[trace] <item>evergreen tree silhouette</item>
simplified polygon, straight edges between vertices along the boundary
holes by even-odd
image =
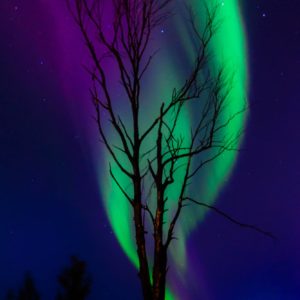
[[[71,266],[65,268],[62,272],[58,277],[58,281],[61,287],[55,300],[85,300],[90,293],[91,285],[91,278],[86,272],[86,263],[75,256],[71,256]]]
[[[9,300],[16,300],[16,298],[15,293],[13,289],[10,289],[7,291],[6,298],[4,299]]]
[[[40,300],[40,297],[38,292],[35,286],[35,284],[32,277],[30,273],[29,272],[25,274],[23,285],[20,289],[17,298],[17,300]],[[13,296],[14,297],[12,293],[10,296],[11,298],[6,298],[9,299],[14,299]]]

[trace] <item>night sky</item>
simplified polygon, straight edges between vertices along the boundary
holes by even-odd
[[[63,70],[57,38],[53,33],[53,28],[58,26],[52,15],[46,10],[42,0],[0,0],[0,137],[1,141],[0,154],[0,237],[1,241],[0,270],[0,300],[9,288],[19,288],[26,270],[32,273],[43,299],[53,299],[57,288],[56,277],[62,267],[68,264],[69,256],[74,254],[85,260],[93,277],[91,300],[102,299],[141,299],[137,273],[121,250],[111,230],[101,202],[94,162],[90,154],[92,146],[86,139],[86,132],[95,126],[92,120],[84,124],[79,121],[81,117],[81,96],[77,88],[84,71],[80,63],[71,70]],[[202,286],[191,287],[190,299],[221,300],[300,300],[300,159],[300,95],[299,91],[300,73],[300,2],[295,0],[243,1],[243,12],[248,39],[248,48],[250,75],[249,99],[251,106],[244,144],[232,176],[217,200],[217,206],[242,221],[255,224],[271,232],[279,238],[276,242],[249,230],[244,230],[211,213],[192,235],[189,240],[193,264],[198,267]],[[67,97],[62,82],[74,80],[74,87]]]

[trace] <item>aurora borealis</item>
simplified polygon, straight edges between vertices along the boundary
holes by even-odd
[[[189,24],[186,20],[186,14],[179,13],[186,10],[182,5],[177,12],[177,16],[162,25],[153,41],[155,46],[150,44],[150,48],[160,47],[161,49],[156,61],[152,64],[150,74],[147,74],[146,82],[141,101],[142,110],[141,114],[144,120],[141,131],[146,129],[158,112],[161,99],[169,99],[174,87],[178,87],[185,78],[187,72],[192,66],[194,59],[193,36],[190,31]],[[245,44],[245,37],[238,1],[192,1],[191,5],[195,11],[200,33],[205,22],[205,4],[210,12],[217,7],[216,22],[221,24],[210,45],[211,59],[209,67],[212,73],[216,73],[222,66],[226,71],[226,77],[233,77],[233,86],[223,118],[228,118],[235,113],[241,110],[245,104],[247,96],[247,62]],[[134,238],[131,208],[126,199],[112,178],[108,179],[109,169],[104,174],[101,168],[99,178],[101,183],[100,188],[111,224],[122,248],[136,267],[137,263],[136,250]],[[208,166],[201,175],[195,178],[196,183],[193,189],[198,198],[203,199],[206,203],[211,204],[215,201],[219,191],[230,174],[236,159],[237,152],[228,151]],[[186,241],[190,232],[203,218],[203,211],[189,208],[183,212],[183,216],[176,228],[176,235],[178,239],[171,249],[172,263],[170,274],[175,273],[178,281],[184,275],[185,279],[183,283],[188,288],[189,271],[186,261]],[[197,112],[193,113],[187,109],[180,115],[178,128],[176,134],[188,135],[192,123],[197,122]],[[245,113],[234,119],[226,128],[223,133],[226,136],[235,135],[242,130],[245,122]],[[123,187],[130,187],[130,182],[122,172],[116,171],[116,176]],[[179,185],[174,184],[168,192],[168,198],[177,199]],[[176,202],[168,204],[169,212],[166,218],[168,224],[175,209]],[[109,160],[115,171],[119,168],[112,163],[108,152],[102,162],[107,165]],[[173,48],[175,36],[177,36],[177,54],[169,55]],[[145,151],[152,148],[155,135],[144,146]],[[184,169],[178,173],[176,181],[180,182],[180,178],[183,178]],[[113,75],[114,81],[118,82],[118,75]],[[125,124],[130,124],[130,120],[125,118]],[[118,141],[114,140],[113,144],[118,145]],[[147,103],[147,99],[151,99],[151,104]],[[120,104],[126,106],[126,100]],[[199,106],[198,113],[202,112]],[[108,69],[112,72],[111,65]],[[226,48],[225,44],[231,46]]]
[[[0,299],[7,288],[16,286],[25,270],[31,269],[46,299],[52,299],[53,287],[48,280],[62,264],[66,256],[76,252],[89,262],[94,279],[94,291],[90,299],[122,299],[125,294],[134,299],[140,299],[135,270],[127,260],[134,261],[134,247],[129,235],[130,214],[110,200],[116,193],[107,176],[104,154],[97,140],[97,131],[92,119],[93,111],[88,92],[90,80],[81,65],[87,61],[87,55],[81,36],[62,1],[33,1],[29,3],[18,1],[3,1],[0,6],[3,53],[1,60],[1,133],[3,144],[1,151],[2,200],[1,213],[3,242],[1,260],[3,270]],[[212,44],[213,59],[210,66],[212,70],[225,60],[236,77],[235,89],[231,97],[233,110],[243,104],[247,91],[249,64],[249,101],[254,103],[249,116],[242,148],[238,158],[235,153],[204,170],[196,185],[209,203],[214,203],[239,219],[262,226],[278,235],[281,241],[276,245],[262,237],[229,224],[212,213],[205,214],[201,208],[186,212],[187,216],[180,226],[182,237],[173,251],[171,289],[179,299],[236,300],[246,299],[253,300],[299,299],[299,231],[298,204],[299,194],[297,153],[299,149],[298,120],[299,105],[296,84],[299,80],[299,37],[297,33],[300,29],[295,17],[299,4],[294,1],[256,1],[252,2],[225,0],[222,9],[223,26]],[[193,49],[184,21],[178,16],[157,32],[156,43],[163,46],[151,70],[145,90],[146,97],[155,91],[150,82],[167,95],[175,82],[180,82],[187,71],[181,67],[191,65]],[[182,132],[197,116],[196,112],[187,111],[182,120]],[[230,130],[244,126],[246,119],[240,118]],[[149,106],[147,121],[156,109]],[[197,8],[201,10],[198,1],[194,1]],[[164,74],[159,71],[163,63]]]

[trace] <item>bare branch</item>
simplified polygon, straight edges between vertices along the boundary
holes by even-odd
[[[198,205],[209,209],[215,212],[231,222],[243,228],[245,228],[253,230],[270,238],[274,240],[277,240],[277,238],[270,232],[263,230],[257,226],[245,223],[243,223],[233,218],[229,215],[221,210],[214,206],[209,205],[203,202],[197,201],[189,197],[185,197],[184,200],[187,200]]]
[[[109,170],[110,174],[114,181],[117,185],[121,191],[122,193],[126,198],[133,207],[133,201],[132,199],[127,193],[116,178],[113,173],[111,166],[111,163],[109,166]]]

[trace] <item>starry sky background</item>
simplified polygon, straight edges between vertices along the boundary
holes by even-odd
[[[140,299],[136,270],[132,267],[123,253],[111,231],[100,200],[95,171],[84,136],[87,126],[94,126],[93,122],[83,125],[73,121],[80,117],[78,107],[80,99],[73,99],[67,104],[61,88],[60,58],[54,55],[57,48],[52,32],[53,20],[38,0],[2,0],[0,4],[0,140],[0,176],[1,180],[0,199],[0,300],[8,288],[19,288],[25,271],[30,269],[44,300],[53,299],[56,291],[56,276],[72,254],[76,254],[86,261],[95,282],[90,299],[125,299]],[[295,0],[250,0],[243,5],[248,41],[250,76],[250,95],[251,109],[244,146],[230,182],[222,192],[217,202],[219,207],[245,222],[254,223],[274,233],[280,239],[276,243],[251,231],[242,230],[211,213],[191,237],[189,243],[195,265],[199,265],[208,300],[296,300],[300,299],[300,187],[300,133],[299,129],[300,105],[299,97],[300,67],[300,23],[299,19],[300,3]],[[198,295],[195,288],[194,300]]]

